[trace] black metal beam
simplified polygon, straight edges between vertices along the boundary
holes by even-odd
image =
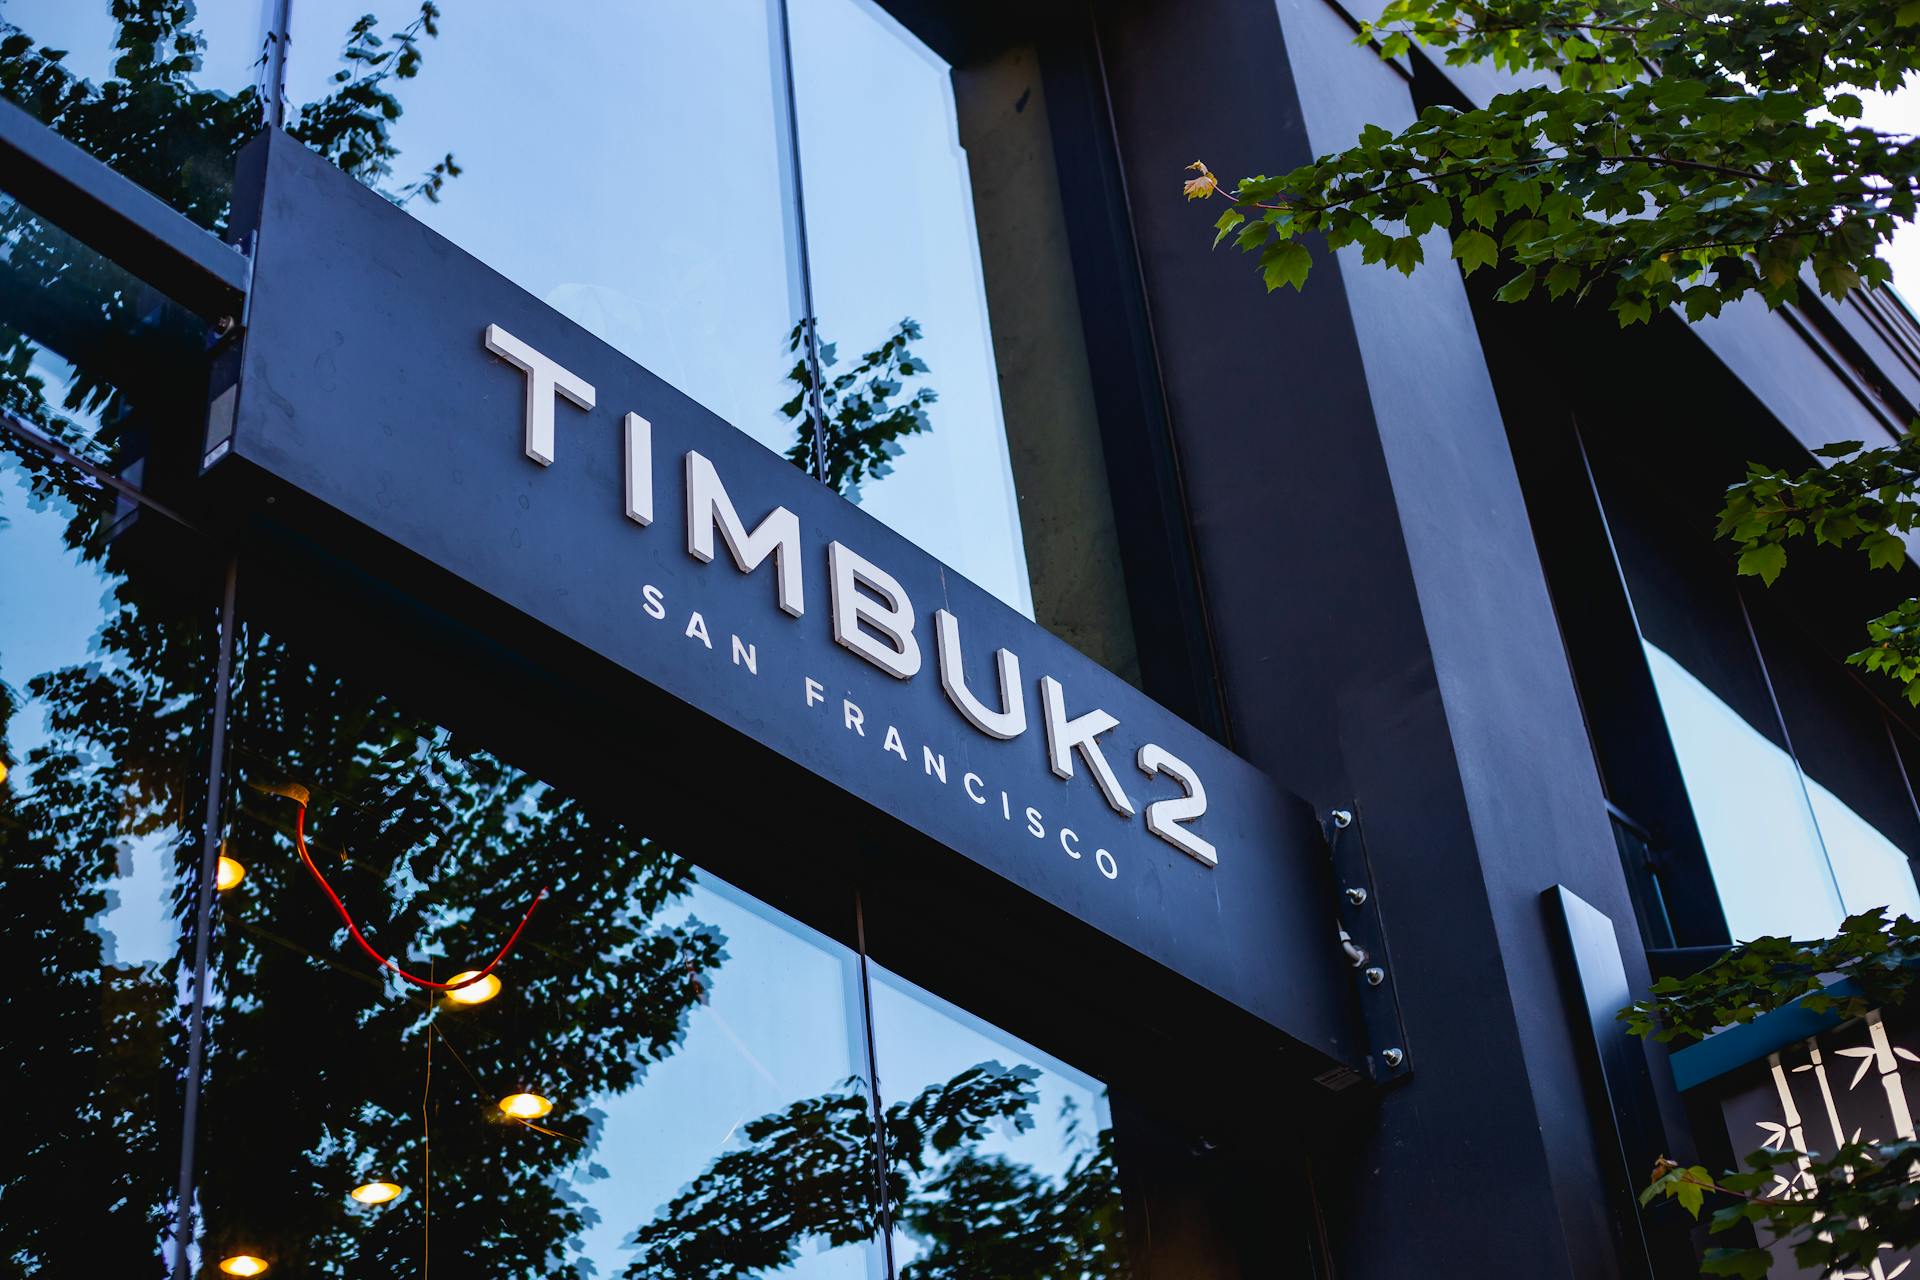
[[[15,104],[0,99],[0,188],[42,217],[207,320],[240,319],[251,273],[248,259],[143,188],[63,138]]]

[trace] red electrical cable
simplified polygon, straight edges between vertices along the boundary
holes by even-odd
[[[298,805],[295,830],[296,847],[307,868],[325,892],[354,939],[367,955],[408,982],[424,988],[445,991],[457,990],[479,982],[489,975],[511,950],[536,908],[548,893],[549,887],[542,887],[501,949],[485,967],[472,975],[455,982],[442,983],[419,977],[406,971],[383,956],[370,945],[354,922],[340,898],[311,857],[304,836],[304,820],[307,806],[299,797],[288,795]],[[274,793],[287,795],[283,790]]]

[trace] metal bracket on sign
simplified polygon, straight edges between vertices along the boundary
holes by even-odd
[[[1368,1042],[1367,1069],[1375,1084],[1384,1085],[1411,1075],[1411,1060],[1373,880],[1358,818],[1352,809],[1335,808],[1325,816],[1324,825],[1335,880],[1338,941],[1354,979]]]

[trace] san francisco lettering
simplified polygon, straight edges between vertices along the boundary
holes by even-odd
[[[791,619],[805,616],[801,525],[792,510],[777,506],[749,529],[710,459],[691,449],[684,455],[686,547],[693,560],[709,564],[724,554],[743,575],[770,563],[777,605]],[[835,642],[896,680],[912,681],[925,665],[919,618],[904,586],[888,572],[836,540],[827,545],[830,624]],[[932,659],[940,686],[951,705],[975,731],[1000,741],[1017,740],[1031,727],[1019,656],[1004,647],[993,652],[993,688],[977,691],[968,685],[960,619],[944,607],[932,613]],[[1099,741],[1119,725],[1118,719],[1098,706],[1070,712],[1062,683],[1049,674],[1036,681],[1047,764],[1053,776],[1071,781],[1083,768],[1111,810],[1129,820],[1140,814]],[[526,375],[523,452],[537,466],[552,466],[556,456],[556,407],[561,399],[583,411],[595,408],[594,386],[496,325],[486,327],[484,347]],[[1195,770],[1158,743],[1146,743],[1137,752],[1134,765],[1150,781],[1163,776],[1179,786],[1181,794],[1151,801],[1141,815],[1148,832],[1209,868],[1218,864],[1216,847],[1190,827],[1207,810],[1206,790]],[[655,520],[654,463],[651,423],[632,411],[622,417],[624,513],[643,528]],[[964,772],[960,787],[975,805],[997,808],[1008,823],[1018,820],[1035,840],[1048,838],[1044,815],[1032,806],[1016,806],[1006,789],[991,789],[979,773]],[[897,726],[868,725],[864,709],[843,698],[838,713],[845,731],[879,738],[882,750],[912,763]],[[1109,849],[1084,850],[1079,834],[1063,826],[1053,834],[1065,855],[1077,860],[1090,853],[1103,876],[1113,880],[1119,869]],[[727,649],[732,664],[758,675],[758,648],[733,634]],[[715,641],[705,617],[693,611],[685,622],[684,637],[714,650]],[[664,594],[650,583],[642,587],[642,608],[655,621],[668,617]],[[946,756],[923,744],[920,761],[927,775],[947,783]],[[828,704],[825,686],[808,677],[802,695],[807,708]]]

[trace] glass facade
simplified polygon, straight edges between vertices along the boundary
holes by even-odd
[[[823,387],[837,396],[826,408],[826,451],[838,488],[864,508],[1030,617],[1034,611],[1001,403],[967,154],[960,143],[952,68],[871,0],[790,0],[798,153],[806,184],[806,220],[814,311],[823,353]],[[858,392],[899,382],[888,404],[918,399],[912,414],[867,411]],[[882,353],[890,342],[913,357],[910,368]]]
[[[443,1268],[486,1275],[926,1277],[978,1274],[969,1258],[988,1248],[996,1276],[1121,1276],[1128,1267],[1105,1086],[879,968],[848,938],[813,931],[476,744],[341,674],[249,612],[246,581],[272,561],[243,559],[230,674],[220,683],[220,554],[142,492],[149,435],[167,416],[195,413],[204,324],[3,197],[6,367],[0,385],[0,827],[7,905],[43,924],[7,935],[21,981],[8,991],[14,1078],[39,1099],[1,1183],[6,1259],[29,1272],[68,1268],[84,1238],[89,1266],[125,1275],[216,1274],[224,1261],[259,1257],[277,1275]],[[555,307],[1031,613],[978,251],[952,255],[934,242],[977,237],[948,67],[874,5],[661,4],[573,20],[361,23],[359,9],[311,0],[287,48],[285,126]],[[232,149],[273,109],[274,62],[250,5],[165,15],[151,31],[73,6],[5,0],[0,88],[209,228],[225,226]],[[859,167],[846,128],[861,116],[892,117],[886,147],[923,158],[912,218],[875,221],[868,202],[830,193]],[[420,989],[384,972],[353,941],[348,918],[382,958],[436,982],[483,962],[543,887],[550,887],[480,1002]],[[551,111],[500,115],[499,85],[518,81]],[[140,87],[151,95],[116,122],[93,110]],[[803,223],[799,174],[811,164],[822,193]],[[232,698],[220,757],[211,731],[220,687]],[[861,243],[903,263],[918,271],[867,271]],[[226,790],[212,841],[201,823],[217,780]],[[772,179],[773,188],[735,199],[713,184]],[[845,74],[851,58],[886,70],[863,88]],[[531,1115],[501,1109],[516,1094],[542,1098]]]
[[[871,1003],[881,1093],[895,1101],[887,1114],[890,1167],[908,1173],[906,1192],[893,1216],[893,1260],[902,1276],[1028,1276],[1080,1280],[1123,1275],[1127,1265],[1121,1219],[1122,1203],[1106,1086],[1037,1050],[875,965]],[[958,1144],[921,1119],[948,1105],[963,1090],[995,1101],[992,1120]]]
[[[234,792],[223,843],[246,877],[220,896],[197,1185],[202,1257],[262,1256],[318,1275],[411,1270],[426,1261],[489,1276],[929,1276],[973,1274],[961,1255],[993,1240],[1011,1275],[1118,1275],[1121,1209],[1101,1086],[880,971],[847,944],[806,928],[443,728],[411,717],[390,698],[337,677],[256,626],[245,628],[234,667]],[[328,885],[378,952],[430,981],[477,969],[549,885],[484,1001],[425,990],[379,971],[347,939]],[[503,1115],[503,1099],[538,1097],[533,1116]],[[357,1202],[355,1188],[399,1187],[377,1205]]]
[[[1920,848],[1920,818],[1895,743],[1903,732],[1863,686],[1764,599],[1749,603],[1729,580],[1727,566],[1703,552],[1687,527],[1662,504],[1617,482],[1607,501],[1607,522],[1641,638],[1646,665],[1729,936],[1736,941],[1769,935],[1808,939],[1830,935],[1849,914],[1885,907],[1892,913],[1920,914],[1920,896],[1910,859]]]
[[[1120,1192],[1104,1085],[870,963],[855,946],[808,929],[492,754],[243,620],[232,657],[225,810],[216,850],[186,1273],[210,1273],[224,1259],[258,1257],[283,1274],[346,1275],[441,1266],[495,1276],[964,1276],[990,1255],[999,1276],[1126,1275]],[[7,933],[19,980],[7,990],[16,1083],[37,1097],[4,1180],[6,1257],[31,1272],[71,1261],[76,1235],[118,1275],[162,1275],[172,1258],[192,996],[219,614],[211,560],[174,556],[159,575],[142,544],[167,517],[70,464],[48,465],[19,431],[0,433],[0,600],[34,603],[3,612],[0,824],[6,903],[37,926]],[[424,990],[388,975],[351,940],[347,919],[389,963],[442,983],[483,962],[548,887],[484,1001]],[[523,1093],[543,1099],[540,1115],[507,1115],[500,1103]]]
[[[269,120],[702,404],[1125,678],[1143,683],[1067,235],[1037,54],[1018,43],[953,66],[874,0],[661,0],[643,5],[547,7],[536,22],[507,0],[475,0],[450,11],[414,0],[331,0],[139,7],[0,0],[0,91],[211,230],[225,229],[234,153]]]
[[[407,23],[413,7],[389,5],[371,29],[420,52],[418,76],[390,90],[406,104],[383,132],[384,155],[364,173],[429,225],[1026,614],[1034,612],[1001,406],[966,156],[958,141],[951,70],[915,36],[869,0],[677,0],[649,5],[552,7],[534,21],[508,0],[482,0],[422,27]],[[286,76],[289,130],[328,154],[339,154],[338,93],[370,73],[354,59],[361,0],[309,0],[295,7]]]
[[[206,1256],[261,1255],[318,1274],[413,1270],[426,1262],[492,1276],[755,1274],[804,1258],[797,1275],[881,1275],[868,1261],[872,1145],[854,955],[711,880],[642,834],[595,818],[560,792],[378,694],[340,679],[257,627],[247,627],[235,669],[235,796],[225,840],[249,876],[223,898],[211,1017],[199,1193]],[[339,935],[344,922],[301,857],[291,783],[305,791],[311,854],[364,933],[398,965],[434,981],[482,968],[544,888],[551,888],[497,972],[499,992],[476,1004],[383,975]],[[789,1178],[809,1190],[776,1220],[734,1221]],[[767,1143],[764,1127],[801,1139],[824,1116],[843,1145]],[[402,1188],[395,1199],[363,1206],[352,1191],[379,1182]],[[521,1094],[546,1100],[525,1118],[506,1115],[500,1103]],[[758,1234],[758,1253],[736,1255],[727,1225]],[[298,1108],[276,1101],[293,1075],[303,1082]]]
[[[393,90],[405,105],[385,133],[392,154],[370,178],[435,230],[770,448],[785,452],[796,442],[796,422],[780,409],[794,394],[788,341],[805,311],[798,273],[786,95],[775,61],[778,12],[765,0],[679,0],[641,5],[546,6],[538,15],[508,0],[481,0],[411,34],[422,58],[417,76]],[[357,23],[369,7],[358,0],[306,0],[295,8],[286,77],[287,124],[296,137],[324,150],[335,135],[333,102]],[[377,6],[377,33],[408,32],[412,5]],[[451,157],[444,184],[428,193],[434,165]]]
[[[1848,911],[1794,758],[1751,725],[1671,657],[1649,642],[1645,650],[1730,931],[1737,940],[1766,935],[1809,938],[1830,934]],[[1910,872],[1903,898],[1915,897]]]
[[[0,998],[8,1031],[0,1039],[19,1109],[9,1123],[9,1157],[0,1176],[0,1254],[18,1274],[56,1273],[72,1265],[78,1243],[91,1266],[119,1275],[151,1275],[173,1227],[189,1009],[184,995],[205,794],[206,751],[213,673],[212,613],[174,596],[169,583],[135,569],[143,532],[121,518],[115,498],[83,474],[52,466],[13,435],[0,433],[0,841],[0,896],[13,923],[0,937],[9,979]]]

